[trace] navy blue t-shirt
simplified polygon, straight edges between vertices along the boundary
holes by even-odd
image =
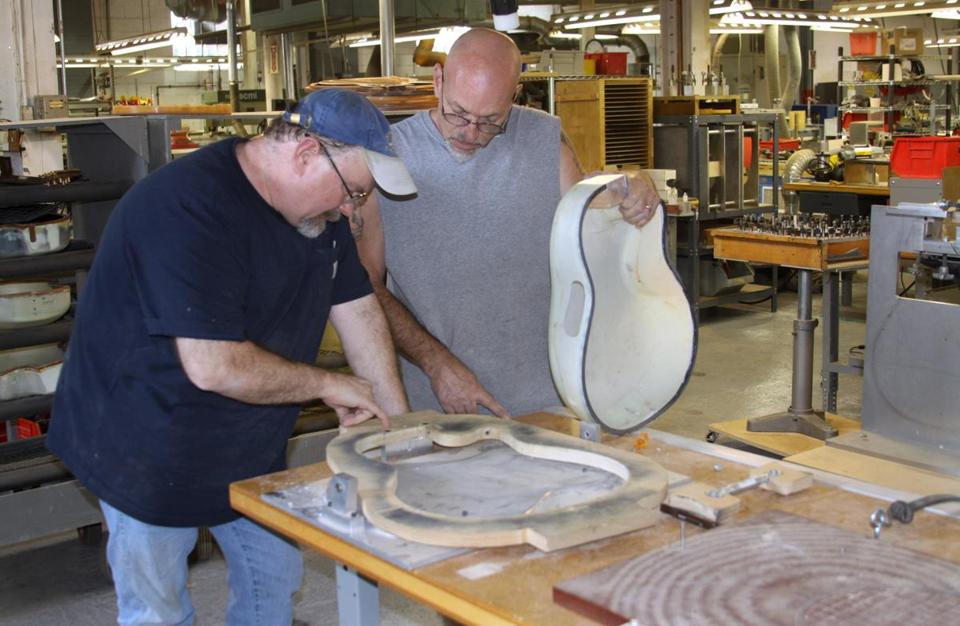
[[[314,362],[330,307],[373,293],[345,218],[331,223],[315,240],[303,236],[261,198],[242,172],[234,151],[239,139],[221,141],[167,165],[138,182],[118,203],[106,227],[79,304],[55,399],[47,445],[96,496],[141,521],[164,526],[220,525],[237,517],[228,504],[228,483],[285,468],[285,445],[299,412],[296,405],[252,405],[199,389],[187,379],[176,352],[175,337],[251,342],[293,361]]]

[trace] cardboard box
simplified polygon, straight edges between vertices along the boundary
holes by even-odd
[[[902,56],[917,56],[923,54],[924,48],[924,37],[922,29],[916,28],[899,28],[894,31],[894,46],[895,54]]]

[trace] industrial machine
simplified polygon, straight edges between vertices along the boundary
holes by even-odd
[[[960,333],[960,294],[955,276],[960,268],[960,247],[956,233],[958,211],[942,202],[927,204],[900,203],[896,206],[873,206],[871,223],[866,354],[863,391],[862,431],[833,438],[827,444],[960,476]],[[900,285],[905,271],[914,275],[916,286],[933,284],[940,289],[920,291],[924,297],[908,297],[911,285]]]

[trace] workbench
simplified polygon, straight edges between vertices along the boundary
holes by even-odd
[[[230,488],[231,503],[237,511],[338,562],[338,595],[342,623],[375,624],[378,605],[377,584],[382,583],[462,623],[488,626],[502,624],[547,624],[555,626],[595,623],[553,603],[553,586],[558,583],[679,541],[683,531],[688,538],[705,531],[663,514],[654,527],[552,553],[544,553],[527,546],[476,550],[441,562],[407,571],[329,533],[261,499],[264,493],[308,483],[331,475],[325,464],[317,464],[235,483]],[[741,520],[765,511],[778,510],[798,515],[865,536],[870,536],[869,515],[886,500],[912,496],[813,470],[819,482],[804,492],[785,498],[760,489],[742,493],[742,507],[736,518]],[[672,471],[712,484],[725,484],[745,478],[750,468],[769,463],[769,458],[651,430],[649,442],[643,447],[636,436],[604,437],[604,443],[644,455]],[[955,541],[960,527],[956,519],[921,512],[910,526],[895,526],[885,530],[881,540],[960,564],[960,542]],[[534,414],[519,420],[567,433],[578,433],[577,421],[556,415]]]
[[[798,317],[794,329],[795,340],[792,408],[806,410],[810,408],[810,364],[812,360],[812,338],[817,322],[812,316],[812,271],[822,273],[822,349],[821,386],[824,412],[836,413],[837,407],[838,377],[840,373],[862,375],[862,362],[846,364],[839,360],[839,316],[841,303],[849,305],[852,299],[852,278],[855,272],[868,267],[869,238],[851,238],[823,239],[744,231],[737,229],[724,229],[713,232],[716,258],[775,264],[798,269]],[[841,294],[841,277],[844,293]]]
[[[888,185],[880,185],[828,182],[803,181],[786,183],[782,186],[784,191],[793,191],[798,193],[800,211],[823,213],[836,216],[845,215],[869,215],[872,204],[887,204],[890,194]]]

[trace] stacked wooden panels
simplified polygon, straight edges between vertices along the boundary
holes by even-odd
[[[363,95],[382,111],[410,111],[430,109],[437,107],[437,99],[433,92],[432,82],[410,78],[396,77],[362,77],[356,78],[321,81],[306,85],[305,91],[310,92],[326,88],[337,88],[353,90]]]
[[[581,79],[558,81],[556,91],[556,113],[560,117],[563,130],[572,143],[583,168],[587,172],[622,166],[645,168],[653,167],[652,121],[653,117],[652,83],[648,78],[585,77]]]

